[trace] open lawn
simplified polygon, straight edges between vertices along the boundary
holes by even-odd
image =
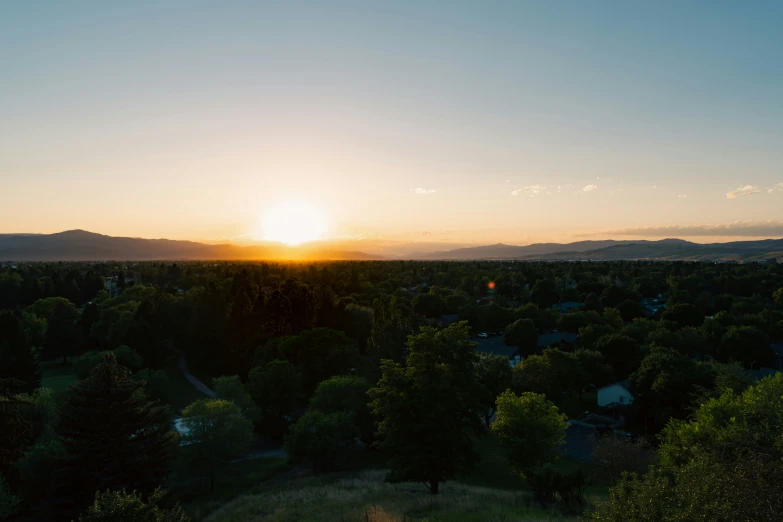
[[[216,479],[214,492],[210,492],[208,475],[204,474],[193,473],[183,470],[176,474],[169,482],[167,488],[190,516],[196,521],[202,520],[208,515],[234,498],[249,492],[274,476],[291,468],[287,458],[256,458],[226,464],[219,472]]]
[[[469,476],[461,478],[460,481],[468,485],[486,487],[514,491],[521,491],[527,488],[525,481],[513,471],[507,460],[504,452],[496,438],[490,432],[475,441],[475,448],[481,458]]]
[[[63,364],[60,359],[40,363],[41,373],[42,377],[41,386],[52,389],[56,393],[60,393],[67,392],[71,384],[75,383],[77,379],[71,368],[71,363]]]
[[[420,483],[385,484],[383,470],[367,470],[350,474],[333,474],[294,480],[276,484],[263,492],[242,496],[227,504],[204,520],[211,522],[272,522],[363,522],[476,522],[493,521],[516,522],[551,521],[576,521],[578,517],[561,515],[550,509],[542,509],[535,506],[531,497],[524,493],[478,487],[455,482],[443,483],[439,496],[431,496]]]

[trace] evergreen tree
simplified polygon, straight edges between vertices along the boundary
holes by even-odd
[[[39,387],[41,378],[38,361],[31,342],[20,319],[12,311],[4,310],[0,312],[0,378],[13,378],[25,383],[20,391],[30,392]]]
[[[127,488],[149,493],[162,484],[169,472],[173,447],[173,433],[167,420],[166,409],[148,400],[141,391],[144,383],[129,379],[129,370],[117,363],[114,353],[106,353],[103,362],[91,370],[89,377],[73,385],[60,414],[60,431],[67,456],[59,464],[54,477],[54,497],[52,501],[52,515],[62,520],[70,520],[90,504],[96,491]]]

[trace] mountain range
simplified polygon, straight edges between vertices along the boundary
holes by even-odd
[[[521,246],[499,244],[396,256],[374,254],[351,248],[345,249],[346,243],[315,242],[296,247],[273,243],[248,246],[228,244],[210,244],[188,241],[115,237],[77,230],[50,234],[0,234],[0,261],[189,260],[360,260],[383,259],[450,260],[599,260],[639,259],[663,260],[748,261],[776,258],[783,259],[783,239],[701,244],[678,239],[649,240],[611,240],[583,241],[565,244],[544,243]],[[356,241],[355,246],[372,247],[371,243]]]

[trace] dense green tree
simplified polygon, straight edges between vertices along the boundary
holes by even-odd
[[[63,357],[63,363],[67,363],[67,357],[77,355],[82,351],[82,338],[78,312],[71,306],[62,302],[57,302],[48,321],[44,345],[44,352],[47,358],[54,358]]]
[[[240,376],[224,376],[212,379],[213,387],[217,398],[231,401],[239,407],[244,416],[254,422],[260,420],[261,416],[261,412],[239,377]]]
[[[88,506],[96,490],[132,488],[149,493],[164,481],[169,472],[174,446],[174,436],[167,418],[166,409],[153,404],[140,391],[144,384],[129,379],[129,370],[118,364],[113,354],[107,353],[103,362],[91,370],[89,377],[74,384],[60,412],[59,429],[67,456],[61,461],[54,476],[55,496],[52,512],[57,514],[57,518],[68,520]]]
[[[532,355],[525,358],[512,369],[512,389],[518,393],[529,392],[541,394],[551,398],[557,397],[564,391],[559,387],[559,383],[555,377],[551,362],[548,358],[543,355]]]
[[[145,500],[141,494],[135,491],[129,493],[125,490],[115,491],[96,492],[94,503],[78,518],[79,522],[189,522],[190,519],[178,505],[171,508],[163,507],[165,503],[165,493],[158,488]]]
[[[290,361],[277,359],[253,368],[249,373],[248,392],[259,410],[258,421],[262,433],[275,437],[280,437],[284,433],[301,392],[301,377]]]
[[[555,284],[551,279],[541,279],[536,282],[531,291],[531,301],[538,306],[542,308],[546,308],[558,303],[560,300],[560,296]]]
[[[537,343],[539,335],[535,323],[529,319],[519,319],[508,325],[505,331],[505,344],[519,347],[524,354],[535,353],[537,347]]]
[[[339,411],[327,414],[317,410],[309,410],[293,424],[285,438],[285,450],[296,461],[309,463],[315,472],[331,470],[336,469],[344,465],[350,453],[356,447],[356,440],[359,434],[358,429],[349,412],[345,411]]]
[[[475,369],[479,384],[481,388],[480,395],[481,399],[479,413],[484,420],[487,428],[489,428],[492,419],[496,412],[496,402],[499,395],[512,387],[513,383],[512,372],[512,368],[507,358],[500,355],[480,354]]]
[[[681,327],[699,327],[705,321],[704,313],[700,312],[696,307],[688,303],[676,303],[666,309],[662,316],[662,319],[675,322]]]
[[[605,363],[605,359],[602,353],[595,351],[581,349],[577,349],[573,354],[584,372],[580,376],[586,380],[582,385],[583,388],[591,384],[597,387],[601,387],[610,383],[613,379],[613,371],[611,367]]]
[[[476,359],[475,344],[469,340],[467,323],[460,322],[440,331],[430,327],[424,327],[419,334],[409,338],[406,366],[387,359],[382,362],[382,376],[377,386],[369,392],[372,399],[371,407],[380,420],[377,434],[380,440],[375,444],[390,454],[388,480],[424,482],[433,494],[438,494],[440,482],[465,473],[471,469],[476,457],[471,436],[482,432],[481,422],[475,413],[479,406],[480,388],[474,369]]]
[[[13,492],[4,476],[0,473],[0,520],[11,520],[13,515],[18,513],[21,501]]]
[[[565,442],[567,416],[559,412],[556,406],[543,395],[534,393],[524,393],[518,396],[510,391],[506,391],[497,400],[497,418],[492,427],[492,432],[496,435],[507,454],[512,467],[522,475],[527,475],[537,467],[556,460],[561,452],[559,446]]]
[[[763,332],[755,328],[744,326],[730,327],[719,343],[718,354],[721,361],[739,361],[746,369],[752,366],[756,368],[769,367],[775,364],[775,355],[771,348],[769,337]]]
[[[366,442],[371,442],[374,434],[374,420],[370,411],[368,391],[372,387],[369,382],[359,376],[334,376],[320,383],[309,403],[308,409],[318,411],[328,415],[342,411],[347,412],[358,431],[359,437]]]
[[[356,368],[359,362],[359,350],[357,341],[350,338],[342,332],[326,328],[317,328],[310,330],[306,330],[295,336],[290,336],[274,339],[261,348],[261,362],[267,362],[276,359],[288,359],[301,375],[302,388],[307,395],[311,395],[320,382],[334,375],[347,374]]]
[[[783,512],[783,498],[778,494],[783,486],[783,469],[780,465],[783,454],[783,409],[780,404],[783,393],[783,373],[763,380],[739,394],[729,390],[719,397],[702,405],[690,421],[673,419],[662,432],[660,448],[662,467],[653,469],[641,477],[630,475],[623,478],[617,486],[611,489],[609,501],[600,505],[591,516],[592,520],[602,522],[678,522],[684,520],[706,520],[724,522],[740,520],[777,522]]]
[[[783,287],[779,288],[774,292],[773,297],[774,301],[778,308],[783,309]]]
[[[209,476],[210,492],[214,492],[216,475],[225,463],[248,452],[252,441],[252,422],[243,415],[240,407],[228,400],[218,399],[202,399],[191,404],[183,410],[181,420],[183,431],[182,438],[189,461],[194,467],[204,469]]]
[[[413,331],[413,324],[408,314],[404,310],[399,300],[395,296],[385,295],[373,300],[373,323],[368,343],[367,352],[378,365],[382,359],[391,359],[399,363],[404,362],[407,351],[406,339]]]
[[[689,412],[691,403],[700,386],[709,386],[710,375],[692,359],[671,348],[653,346],[643,358],[639,367],[629,378],[630,389],[634,397],[633,407],[648,421],[647,428],[657,433],[671,418],[685,418]]]
[[[414,310],[426,317],[435,318],[439,317],[444,312],[446,305],[445,300],[439,295],[431,293],[418,295],[413,301]]]
[[[596,344],[595,350],[603,354],[607,363],[611,366],[614,372],[617,377],[627,376],[637,368],[640,360],[640,349],[638,343],[632,338],[619,334],[612,334],[600,338]]]
[[[24,383],[22,391],[32,391],[40,386],[41,377],[37,355],[19,317],[13,312],[6,310],[0,310],[0,379],[14,378]]]

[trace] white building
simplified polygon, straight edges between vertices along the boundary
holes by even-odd
[[[615,407],[621,405],[630,405],[633,401],[633,397],[629,390],[629,383],[627,379],[604,387],[598,390],[597,395],[597,404],[601,407]]]

